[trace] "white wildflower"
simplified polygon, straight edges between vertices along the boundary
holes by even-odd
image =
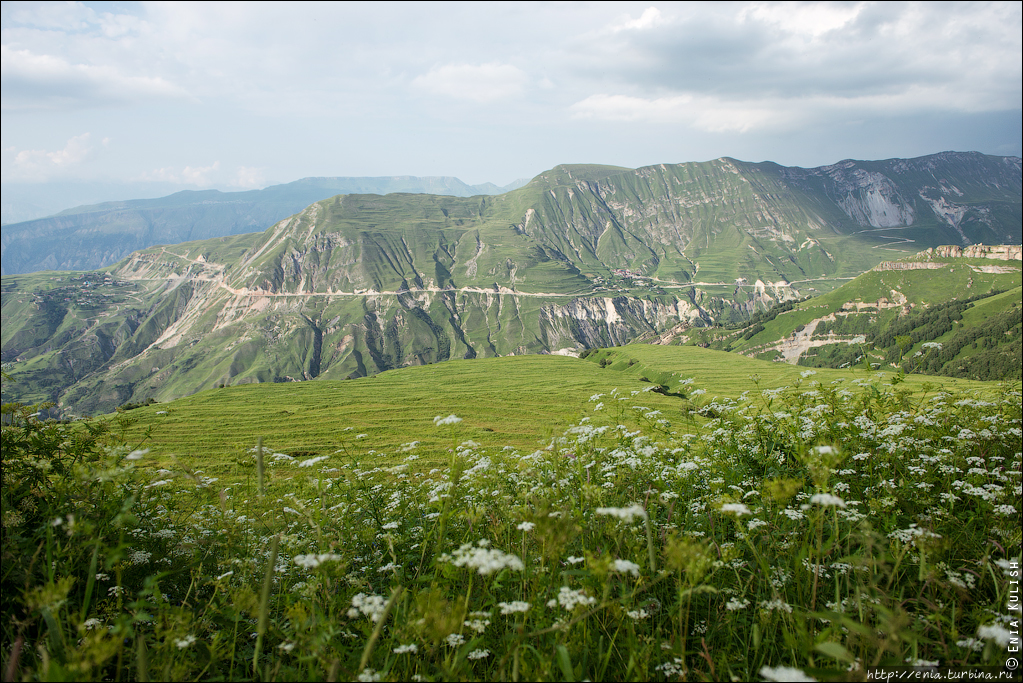
[[[986,640],[994,640],[1000,647],[1004,648],[1008,646],[1014,634],[999,624],[992,624],[979,627],[977,632],[979,637]]]
[[[625,574],[630,574],[638,578],[640,571],[639,565],[628,560],[616,559],[611,566],[613,571]]]
[[[339,555],[331,553],[318,554],[298,555],[293,558],[296,565],[309,569],[317,567],[327,562],[334,562],[342,560]]]
[[[396,654],[413,654],[418,652],[418,645],[414,643],[406,645],[401,645],[393,649],[392,652]]]
[[[628,523],[632,522],[637,518],[641,518],[645,519],[647,516],[646,512],[640,504],[635,504],[626,508],[600,507],[595,510],[596,514],[601,515],[605,515],[617,517]]]
[[[514,601],[509,603],[503,602],[498,603],[498,606],[502,615],[508,615],[516,613],[523,613],[529,610],[530,606],[530,603],[522,601]]]
[[[533,530],[535,528],[535,524],[531,522],[525,521],[517,525],[517,529],[526,532]]]
[[[438,426],[449,425],[453,425],[459,423],[463,419],[458,417],[453,414],[446,417],[436,416],[433,420],[435,425]]]
[[[548,607],[554,607],[560,604],[566,611],[571,611],[578,606],[588,606],[596,603],[596,599],[588,595],[584,589],[573,590],[565,586],[561,587],[557,598],[547,602]]]
[[[175,639],[175,645],[180,649],[184,649],[190,646],[196,642],[196,637],[190,634],[180,639]]]
[[[458,567],[476,568],[480,574],[485,576],[499,571],[506,568],[516,571],[521,571],[525,568],[522,560],[516,556],[494,548],[489,548],[489,542],[481,539],[475,548],[472,544],[464,544],[453,553],[453,557],[448,556],[451,563]]]
[[[472,660],[476,660],[483,659],[490,656],[491,652],[486,649],[476,649],[466,655],[467,659]]]
[[[352,603],[353,607],[348,610],[347,615],[350,618],[356,618],[361,614],[365,615],[375,622],[379,621],[382,616],[386,606],[386,601],[384,597],[373,594],[368,595],[359,593],[352,597]]]
[[[741,600],[737,598],[731,598],[725,605],[726,610],[731,611],[736,611],[748,608],[750,604],[749,600],[743,599]]]
[[[741,503],[726,503],[721,505],[720,511],[724,513],[733,514],[739,517],[746,515],[749,516],[753,514],[746,505]]]
[[[444,640],[449,647],[457,647],[461,645],[465,642],[465,638],[461,634],[453,633],[447,636]]]
[[[773,681],[799,683],[816,681],[817,680],[804,673],[801,669],[783,666],[775,667],[763,666],[759,673],[766,680]]]
[[[815,503],[825,507],[835,507],[846,508],[846,503],[842,498],[828,493],[818,493],[813,495],[810,499],[811,504]]]

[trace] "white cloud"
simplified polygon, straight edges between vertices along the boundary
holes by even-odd
[[[72,108],[94,105],[110,105],[155,98],[187,98],[188,94],[184,89],[158,77],[125,75],[116,66],[72,63],[61,57],[49,54],[39,54],[26,50],[11,49],[6,45],[1,45],[0,50],[2,57],[0,72],[3,81],[2,104],[3,109]]]
[[[240,166],[237,171],[235,179],[231,184],[236,187],[248,189],[258,189],[266,186],[265,169],[252,167]]]
[[[481,103],[488,103],[520,96],[525,90],[528,83],[528,76],[514,65],[492,62],[480,65],[460,64],[449,64],[431,69],[428,73],[418,76],[411,83],[421,90],[434,94]]]
[[[20,181],[42,181],[65,175],[87,162],[94,160],[98,154],[98,148],[90,142],[91,134],[87,132],[80,135],[70,138],[62,149],[51,151],[32,149],[18,150],[12,147],[5,148],[5,179]],[[102,145],[106,145],[110,139],[103,139]]]
[[[170,167],[159,168],[143,174],[139,179],[143,181],[155,181],[207,187],[212,185],[216,182],[210,176],[220,169],[220,161],[216,161],[210,166],[186,166],[179,171]]]
[[[730,102],[716,98],[691,94],[684,94],[650,99],[620,95],[597,94],[571,105],[570,110],[574,117],[607,121],[684,124],[709,132],[743,132],[768,127],[778,127],[786,122],[787,117],[771,108],[748,102]]]
[[[652,28],[664,22],[660,10],[655,7],[648,7],[638,19],[627,18],[617,23],[613,24],[610,28],[610,32],[615,33],[622,31],[640,31]]]

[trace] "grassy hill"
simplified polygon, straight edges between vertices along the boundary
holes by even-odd
[[[904,371],[984,379],[1019,378],[1020,352],[1021,265],[1018,260],[932,256],[924,253],[869,271],[833,291],[815,298],[785,304],[755,315],[748,324],[692,331],[684,343],[730,350],[764,359],[786,360],[810,367],[844,367],[861,363],[881,364],[885,368],[902,367]]]
[[[810,371],[793,365],[767,362],[695,347],[634,345],[592,351],[585,359],[542,355],[451,361],[390,371],[354,380],[277,384],[258,384],[213,389],[167,403],[150,404],[103,418],[116,422],[128,418],[128,441],[139,441],[150,428],[149,446],[156,464],[169,467],[171,454],[188,466],[215,476],[251,475],[251,457],[245,453],[261,435],[269,449],[296,457],[329,456],[333,462],[346,461],[346,452],[364,452],[369,445],[380,455],[370,458],[380,465],[394,464],[405,446],[414,442],[423,459],[418,468],[445,464],[452,435],[434,426],[433,417],[455,414],[463,419],[458,429],[458,440],[470,439],[486,448],[513,447],[525,453],[544,447],[582,418],[606,415],[632,424],[644,422],[642,415],[655,410],[677,428],[699,429],[708,419],[696,412],[718,400],[734,400],[746,392],[819,383],[856,389],[859,382],[893,383],[895,373],[868,372],[860,368]],[[897,387],[912,394],[933,392],[939,384],[950,390],[996,390],[998,384],[910,375]],[[605,404],[600,415],[593,409],[597,403]],[[631,400],[619,408],[618,396]]]

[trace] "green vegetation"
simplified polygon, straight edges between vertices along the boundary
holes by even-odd
[[[949,184],[940,198],[964,210],[957,229],[973,241],[1019,241],[1019,178],[1005,160],[965,153],[870,165],[898,189],[888,208],[913,224],[879,229],[858,162],[827,169],[793,169],[728,159],[630,169],[593,165],[561,165],[501,195],[348,194],[322,199],[265,231],[142,249],[104,272],[124,296],[63,297],[39,304],[48,285],[37,276],[4,276],[2,357],[21,377],[13,401],[55,401],[55,411],[64,416],[104,413],[126,402],[165,401],[222,385],[363,377],[386,370],[456,359],[559,352],[651,340],[678,328],[741,323],[781,300],[815,295],[826,300],[838,285],[883,261],[963,238],[939,215],[917,205],[938,170]],[[810,323],[814,311],[806,304],[743,333],[721,335],[717,347],[771,357],[766,347],[789,322]],[[938,286],[904,294],[932,302],[952,288],[980,290],[999,276],[964,258]],[[864,295],[890,297],[907,275],[899,272],[856,284]],[[168,211],[187,200],[166,198]]]
[[[1002,664],[1010,563],[1019,561],[1020,387],[948,380],[944,387],[890,374],[803,369],[694,348],[635,346],[595,351],[585,358],[533,357],[452,361],[349,381],[231,387],[82,423],[39,422],[31,410],[6,405],[2,430],[2,668],[10,679],[313,680],[720,680],[792,677],[864,680],[868,666]],[[295,428],[303,422],[317,434],[304,443]]]

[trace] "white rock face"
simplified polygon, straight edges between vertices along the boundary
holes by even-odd
[[[914,222],[915,216],[912,207],[907,204],[892,181],[882,174],[857,169],[852,181],[846,188],[847,194],[837,202],[847,215],[861,225],[867,225],[878,228],[887,227],[908,226]]]

